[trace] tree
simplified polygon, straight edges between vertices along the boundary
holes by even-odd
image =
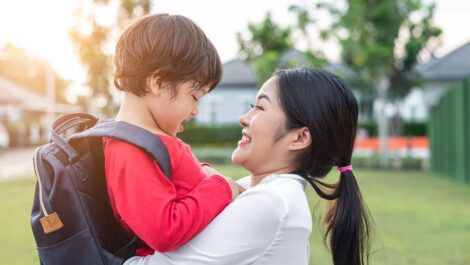
[[[115,40],[112,38],[113,28],[99,23],[97,17],[96,10],[104,7],[108,8],[109,0],[92,0],[89,2],[93,9],[91,13],[86,13],[84,9],[77,10],[77,25],[69,30],[70,37],[75,45],[80,59],[87,71],[87,84],[92,90],[92,98],[96,99],[101,102],[100,106],[104,114],[108,116],[115,112],[116,107],[113,103],[113,95],[111,91],[112,63],[112,53],[107,48],[114,45]],[[120,26],[120,30],[131,19],[137,16],[148,14],[151,8],[151,0],[122,0],[117,11],[117,20],[116,24]]]
[[[151,1],[149,0],[121,0],[121,6],[119,10],[118,18],[118,22],[120,23],[121,28],[126,24],[133,18],[144,15],[149,14],[151,9]]]
[[[273,21],[269,12],[268,12],[263,20],[260,24],[248,23],[248,29],[251,35],[247,38],[244,38],[239,32],[237,35],[237,39],[240,47],[239,52],[240,59],[246,60],[252,64],[258,77],[258,81],[262,83],[269,77],[276,67],[282,53],[293,48],[293,46],[289,39],[291,32],[291,27],[286,27],[284,28],[278,25]]]
[[[353,69],[366,86],[375,93],[382,106],[378,119],[377,118],[381,145],[380,151],[381,163],[384,167],[388,165],[388,154],[386,145],[388,121],[385,112],[385,104],[392,98],[398,98],[407,94],[412,87],[419,83],[419,79],[413,74],[413,68],[416,64],[421,54],[431,48],[430,44],[438,39],[441,33],[440,29],[433,25],[432,20],[435,8],[435,4],[425,4],[420,0],[347,0],[319,4],[318,8],[327,9],[335,20],[332,27],[323,32],[324,37],[337,39],[342,47],[342,61]],[[345,10],[339,7],[346,4]]]
[[[311,14],[307,8],[297,5],[292,5],[288,8],[290,12],[295,14],[297,18],[297,22],[292,31],[299,31],[301,36],[299,37],[307,42],[307,49],[304,53],[307,62],[310,66],[317,67],[323,66],[327,61],[322,51],[315,51],[313,45],[312,39],[314,38],[310,35],[309,30],[312,26],[316,26],[317,20],[313,19]]]
[[[292,58],[283,58],[291,51],[296,51],[294,43],[292,42],[293,36],[291,36],[299,30],[305,39],[308,34],[306,30],[306,25],[312,21],[307,13],[303,13],[299,10],[292,8],[291,11],[295,13],[298,12],[299,22],[296,26],[287,26],[283,27],[277,24],[272,18],[269,12],[265,15],[265,17],[259,24],[249,23],[248,28],[249,36],[244,37],[241,33],[236,34],[239,45],[239,57],[253,65],[257,76],[260,83],[264,82],[272,73],[278,67],[284,68],[302,65],[319,66],[325,63],[324,57],[321,53],[313,51],[311,43],[308,42],[307,50],[298,54]]]

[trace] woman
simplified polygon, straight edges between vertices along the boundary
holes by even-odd
[[[211,222],[208,227],[178,250],[171,252],[131,258],[125,264],[294,264],[307,264],[310,255],[309,240],[312,225],[310,212],[304,190],[306,183],[310,184],[321,198],[333,201],[325,219],[334,265],[348,264],[357,265],[366,263],[368,255],[369,221],[354,174],[350,165],[356,133],[358,113],[357,102],[349,87],[339,78],[325,71],[306,68],[277,71],[260,89],[254,107],[240,118],[243,136],[232,156],[233,162],[247,169],[251,175],[238,182],[248,189]],[[327,184],[318,180],[326,175],[334,167],[338,167],[341,176],[337,184]]]

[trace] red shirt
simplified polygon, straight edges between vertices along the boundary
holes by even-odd
[[[167,148],[170,156],[172,180],[170,181],[163,173],[154,158],[141,149],[126,142],[110,138],[104,140],[105,167],[107,184],[111,205],[118,220],[128,229],[132,230],[146,245],[137,251],[136,255],[144,256],[153,253],[153,249],[164,253],[178,248],[197,234],[217,215],[230,203],[232,196],[230,187],[223,177],[216,175],[207,178],[198,160],[192,153],[189,147],[178,138],[159,135],[160,138]]]

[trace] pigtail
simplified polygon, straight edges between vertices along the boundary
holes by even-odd
[[[325,240],[329,237],[329,244],[335,265],[361,265],[368,264],[368,259],[370,251],[370,235],[371,223],[368,210],[364,202],[354,175],[352,171],[348,171],[342,172],[339,182],[334,184],[329,184],[321,181],[315,178],[309,177],[308,181],[319,196],[324,199],[331,201],[329,208],[325,216],[324,221],[327,228],[325,235]]]

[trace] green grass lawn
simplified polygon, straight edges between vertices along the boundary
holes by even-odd
[[[423,265],[459,265],[470,264],[470,186],[441,177],[437,177],[429,173],[419,172],[355,170],[358,180],[375,222],[375,234],[371,264],[406,265],[418,264]],[[0,183],[0,265],[22,265],[39,264],[29,223],[29,218],[35,182],[34,178]],[[324,245],[321,238],[322,229],[320,218],[326,205],[323,200],[315,196],[312,189],[308,187],[307,191],[314,216],[314,225],[311,241],[311,255],[310,264],[321,265],[332,264],[329,252]],[[231,166],[222,166],[217,168],[225,174],[236,177],[244,176],[247,172]],[[327,178],[333,182],[338,174],[334,173]]]

